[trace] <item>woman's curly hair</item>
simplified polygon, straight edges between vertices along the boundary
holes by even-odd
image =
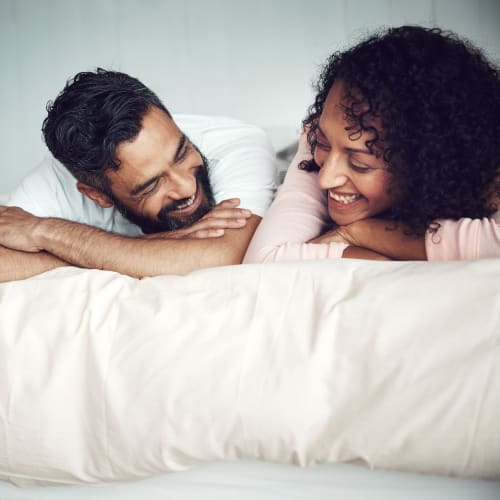
[[[316,129],[329,91],[336,80],[343,81],[345,93],[345,110],[349,133],[355,135],[366,131],[369,135],[366,145],[371,152],[384,158],[392,175],[390,188],[395,201],[390,210],[380,216],[405,224],[410,234],[420,235],[438,227],[437,219],[479,218],[491,216],[497,209],[496,203],[500,198],[500,89],[499,70],[476,48],[453,33],[413,26],[403,26],[375,34],[347,51],[335,53],[329,57],[316,86],[317,95],[303,124],[308,130],[308,142],[313,152],[316,145]],[[314,160],[300,164],[306,170],[317,170]],[[380,123],[379,131],[373,126]]]

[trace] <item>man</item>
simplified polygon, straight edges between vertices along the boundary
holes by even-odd
[[[240,263],[250,239],[272,197],[275,186],[275,170],[272,151],[264,133],[258,129],[230,119],[184,116],[173,118],[158,97],[138,80],[126,74],[99,69],[95,72],[79,73],[69,82],[48,110],[43,126],[44,138],[54,158],[47,160],[28,176],[9,198],[8,205],[22,208],[0,207],[0,276],[0,281],[24,278],[66,264],[116,271],[136,277],[164,274],[182,274],[199,268]]]

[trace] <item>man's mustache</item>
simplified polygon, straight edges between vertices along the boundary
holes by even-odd
[[[169,215],[172,212],[176,210],[192,197],[188,197],[180,200],[175,200],[161,208],[157,215],[158,220],[165,222],[170,218]],[[195,174],[196,186],[195,197],[198,193],[199,188],[203,177],[203,171],[204,165],[198,166]]]
[[[191,197],[186,198],[172,202],[165,206],[158,212],[157,217],[159,221],[165,221],[169,219],[169,214],[174,211],[177,210],[188,201]],[[196,195],[198,192],[199,187],[197,182]]]

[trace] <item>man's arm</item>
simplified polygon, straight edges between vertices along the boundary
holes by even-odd
[[[225,229],[220,229],[223,222],[215,220],[213,225],[209,216],[198,224],[199,232],[210,231],[210,227],[218,227],[215,234],[181,238],[169,238],[169,233],[164,233],[153,238],[129,238],[109,233],[89,226],[55,218],[38,218],[18,208],[8,207],[0,210],[0,243],[10,248],[27,252],[36,252],[45,251],[71,264],[82,267],[111,270],[139,278],[164,274],[184,274],[197,269],[240,263],[249,241],[260,220],[258,216],[252,215],[245,219],[229,219]]]
[[[5,282],[9,281],[25,279],[55,268],[68,265],[67,263],[61,260],[56,257],[45,252],[30,253],[14,250],[0,246],[0,282]]]

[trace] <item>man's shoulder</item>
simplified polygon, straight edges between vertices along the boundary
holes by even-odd
[[[41,207],[45,206],[48,200],[54,199],[63,186],[71,183],[72,176],[61,164],[50,155],[46,155],[34,168],[30,170],[20,183],[9,195],[8,200],[8,204],[22,207],[26,210],[35,213],[38,209],[43,210]]]
[[[195,130],[202,130],[215,128],[219,127],[245,125],[243,121],[230,117],[218,115],[206,115],[183,113],[175,113],[171,115],[175,122],[181,129],[183,128]]]
[[[142,234],[138,227],[126,220],[114,207],[102,208],[89,198],[84,195],[78,190],[76,185],[77,181],[67,168],[52,156],[47,155],[35,168],[31,170],[18,187],[9,195],[7,205],[18,206],[31,213],[40,217],[56,217],[66,219],[75,222],[88,224],[107,231],[111,231],[130,236],[138,236]]]
[[[37,178],[57,179],[58,173],[62,173],[63,177],[67,171],[67,175],[72,177],[71,175],[60,162],[58,162],[51,154],[46,154],[28,173],[25,177],[22,182],[28,179]]]
[[[196,145],[205,153],[204,149],[208,148],[217,151],[222,147],[230,143],[237,143],[242,146],[262,148],[272,150],[272,146],[264,130],[257,125],[248,123],[238,119],[226,116],[214,116],[187,114],[175,114],[171,116],[178,126],[191,140]]]

